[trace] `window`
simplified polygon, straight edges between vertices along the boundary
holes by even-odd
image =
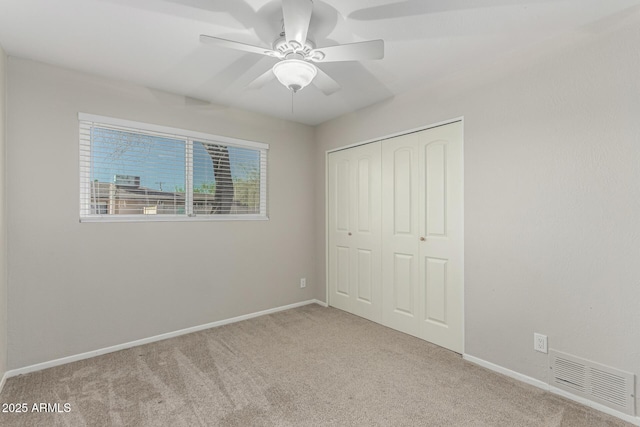
[[[217,219],[266,219],[266,167],[268,144],[259,143],[146,124],[90,115],[80,113],[80,221],[178,220]]]

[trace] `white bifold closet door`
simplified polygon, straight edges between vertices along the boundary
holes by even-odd
[[[451,124],[397,137],[384,142],[382,146],[382,236],[383,324],[461,353],[463,349],[463,177],[462,123]]]
[[[329,301],[330,305],[418,337],[460,353],[463,349],[463,190],[462,123],[455,123],[396,137],[379,142],[330,153],[328,159],[328,239]]]
[[[381,161],[380,142],[335,152],[330,154],[328,159],[329,213],[329,260],[330,305],[376,322],[381,322],[381,276],[380,272],[381,254]]]

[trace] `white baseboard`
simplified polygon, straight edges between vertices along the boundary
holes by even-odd
[[[463,359],[488,369],[502,374],[509,377],[561,396],[579,403],[599,411],[618,418],[640,427],[640,417],[626,414],[600,404],[570,393],[552,386],[547,383],[506,368],[467,354],[463,354]]]
[[[545,390],[549,390],[549,385],[544,382],[497,365],[492,363],[464,353],[463,358],[468,361],[481,366],[490,370],[500,373],[504,375]]]
[[[187,334],[221,326],[257,317],[291,309],[312,304],[317,304],[326,307],[326,303],[313,299],[261,311],[192,327],[150,337],[91,351],[15,369],[7,371],[3,377],[1,385],[4,385],[4,381],[8,378],[33,372],[81,360],[138,346],[163,340]]]

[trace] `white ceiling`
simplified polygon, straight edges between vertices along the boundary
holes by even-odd
[[[282,14],[278,0],[0,0],[0,43],[8,54],[123,80],[225,106],[233,106],[303,123],[314,125],[383,100],[418,85],[433,84],[458,70],[481,67],[568,33],[583,31],[593,25],[622,17],[639,4],[639,0],[315,0],[309,36],[319,47],[381,38],[385,40],[385,59],[377,61],[330,63],[319,65],[343,87],[330,97],[311,86],[296,94],[293,100],[290,92],[275,80],[259,90],[246,90],[246,85],[273,65],[275,59],[201,44],[198,35],[203,34],[269,47],[282,29]]]

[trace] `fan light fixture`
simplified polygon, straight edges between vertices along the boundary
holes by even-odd
[[[272,70],[275,75],[281,84],[293,91],[295,93],[310,84],[317,74],[317,68],[312,64],[303,60],[297,59],[287,59],[275,64]]]
[[[311,24],[314,7],[314,0],[280,0],[282,11],[282,30],[269,48],[263,45],[257,46],[232,40],[201,34],[200,41],[221,48],[232,49],[243,52],[259,55],[265,55],[282,61],[265,71],[246,86],[248,90],[258,89],[273,81],[275,77],[286,87],[294,93],[304,88],[312,82],[317,89],[327,96],[331,95],[340,89],[340,85],[320,68],[316,68],[315,64],[349,61],[375,60],[384,58],[384,40],[373,40],[322,47],[316,47],[313,35],[308,39],[313,29]]]

